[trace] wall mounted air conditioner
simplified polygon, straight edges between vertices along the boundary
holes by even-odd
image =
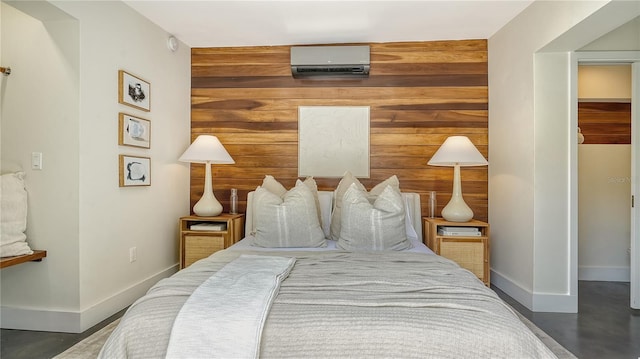
[[[291,47],[291,70],[294,78],[312,78],[335,77],[345,77],[349,78],[366,77],[369,75],[370,63],[370,48],[367,44],[362,46],[307,46]]]

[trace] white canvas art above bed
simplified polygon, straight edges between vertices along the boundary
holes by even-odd
[[[299,106],[298,138],[299,154],[298,176],[333,177],[342,177],[346,171],[350,171],[354,176],[362,178],[369,178],[369,106]]]

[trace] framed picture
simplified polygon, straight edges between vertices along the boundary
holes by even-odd
[[[119,155],[119,187],[140,186],[150,186],[151,183],[150,178],[150,158],[144,157],[125,155]]]
[[[346,171],[350,171],[355,177],[370,178],[369,142],[370,134],[370,108],[366,106],[300,106],[298,116],[298,146],[299,154],[298,175],[302,177],[309,176],[335,178],[342,177]]]
[[[133,116],[123,113],[119,113],[118,140],[118,144],[121,145],[146,148],[150,148],[150,121],[148,120]]]
[[[119,79],[118,102],[122,104],[126,105],[148,112],[150,111],[150,83],[123,70],[119,70]]]

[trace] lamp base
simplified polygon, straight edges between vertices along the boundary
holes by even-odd
[[[466,204],[462,196],[460,173],[460,166],[456,163],[454,167],[454,172],[453,191],[451,199],[447,205],[443,209],[441,213],[443,218],[448,221],[455,222],[467,222],[473,218],[473,212],[470,207]]]
[[[452,222],[466,222],[470,221],[473,217],[473,212],[464,201],[461,196],[459,197],[454,195],[451,199],[449,203],[444,207],[441,213],[442,217],[446,220]]]
[[[215,197],[212,188],[211,163],[206,161],[205,168],[205,182],[203,194],[200,200],[194,205],[193,209],[194,213],[198,216],[219,216],[222,212],[223,208],[219,201]]]
[[[205,193],[202,197],[194,206],[193,211],[196,216],[207,217],[221,215],[223,208],[219,201],[215,197],[212,193]]]

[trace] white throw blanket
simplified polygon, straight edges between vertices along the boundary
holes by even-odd
[[[262,330],[265,320],[282,281],[287,277],[295,262],[295,258],[271,256],[242,255],[225,266],[209,278],[193,292],[180,311],[173,325],[167,351],[167,358],[258,358]]]

